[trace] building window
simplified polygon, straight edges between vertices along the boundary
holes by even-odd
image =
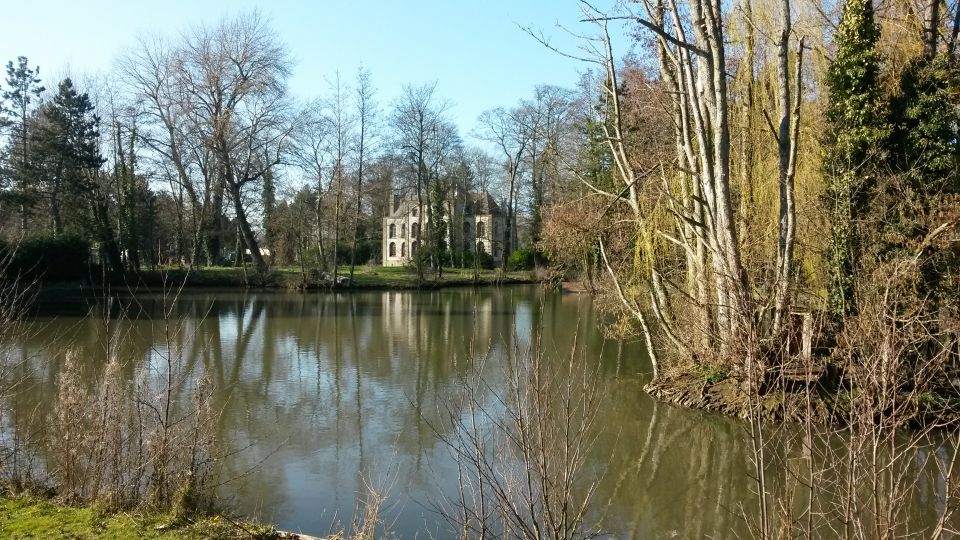
[[[401,257],[406,257],[406,250],[405,243],[403,242],[401,242],[401,246],[400,250]]]
[[[463,226],[463,233],[464,237],[468,237],[470,234],[470,224],[468,221],[464,221]]]
[[[419,222],[415,222],[411,224],[411,237],[414,238],[418,238],[419,236],[420,230],[420,226]]]
[[[389,238],[395,238],[396,236],[396,227],[394,223],[389,224]]]
[[[419,243],[418,241],[413,241],[411,245],[411,255],[415,257],[418,251]]]
[[[477,249],[478,253],[482,253],[486,252],[484,242],[481,241],[477,243]]]
[[[406,238],[406,223],[401,223],[400,233],[401,237],[402,238]]]
[[[396,243],[390,241],[389,246],[389,257],[396,257]]]
[[[477,238],[481,238],[485,236],[485,223],[482,221],[478,221],[477,224]]]
[[[418,209],[417,208],[413,208],[412,213],[413,217],[417,217],[418,213]]]

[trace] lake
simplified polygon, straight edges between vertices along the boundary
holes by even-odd
[[[444,495],[456,493],[457,465],[443,439],[442,413],[450,395],[460,389],[476,355],[486,353],[491,372],[517,351],[536,343],[538,328],[545,361],[567,362],[575,342],[580,352],[575,359],[597,369],[602,396],[597,438],[585,470],[599,478],[596,516],[614,536],[636,538],[720,538],[749,535],[748,522],[756,520],[756,488],[752,477],[750,432],[746,423],[704,412],[683,409],[652,400],[641,389],[652,373],[642,342],[605,340],[599,329],[605,322],[588,295],[553,292],[532,285],[499,288],[320,293],[193,291],[182,293],[172,312],[184,329],[176,338],[185,355],[187,372],[208,374],[215,384],[215,402],[221,413],[216,433],[230,451],[223,464],[221,494],[234,510],[276,523],[282,529],[320,535],[350,521],[365,481],[388,488],[388,500],[382,515],[389,529],[400,537],[449,537],[453,534],[435,510]],[[42,301],[31,321],[32,333],[19,345],[26,362],[14,418],[43,419],[53,404],[63,349],[76,349],[94,366],[105,363],[104,338],[107,331],[122,335],[117,353],[137,361],[148,362],[164,338],[160,318],[162,302],[158,294],[139,295],[130,320],[114,317],[130,299],[98,302],[79,293]],[[947,443],[933,441],[916,453],[918,489],[908,506],[909,521],[922,524],[935,523],[946,489],[935,465],[950,457]],[[784,443],[770,449],[771,468],[803,455],[799,445]],[[109,303],[114,318],[108,326],[98,316]]]

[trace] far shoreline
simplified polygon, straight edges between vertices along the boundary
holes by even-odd
[[[532,285],[544,283],[544,279],[532,271],[508,271],[481,269],[477,276],[474,269],[446,268],[438,280],[433,271],[428,272],[423,281],[419,281],[411,268],[371,266],[356,267],[353,282],[334,287],[328,282],[306,276],[298,269],[284,268],[272,270],[264,280],[256,281],[253,273],[238,267],[207,267],[190,270],[177,268],[157,270],[145,270],[130,274],[121,281],[107,282],[90,279],[81,281],[47,282],[39,281],[35,284],[36,300],[43,301],[55,300],[58,295],[109,290],[119,293],[136,293],[153,294],[181,290],[186,291],[229,291],[312,292],[409,291],[457,288],[480,288],[519,285]],[[338,278],[349,277],[349,268],[338,270]]]

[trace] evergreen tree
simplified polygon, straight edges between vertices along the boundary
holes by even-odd
[[[890,112],[891,134],[888,144],[890,165],[893,175],[884,192],[886,204],[877,254],[884,260],[905,256],[917,257],[920,273],[915,292],[919,298],[927,299],[933,311],[945,294],[956,295],[958,291],[941,285],[942,276],[956,269],[957,257],[948,250],[936,250],[924,245],[930,233],[948,218],[939,216],[950,212],[943,205],[956,204],[956,195],[960,193],[960,65],[946,53],[937,56],[923,55],[912,62],[901,74],[898,94],[891,100]]]
[[[926,197],[947,193],[957,193],[960,188],[960,99],[960,66],[945,53],[932,58],[924,56],[912,62],[901,74],[899,93],[891,101],[891,112],[890,160],[895,171],[902,173],[911,179],[910,186]]]
[[[615,181],[612,174],[613,158],[603,128],[603,123],[606,119],[599,121],[587,118],[582,129],[585,143],[581,151],[580,159],[582,166],[582,173],[584,177],[590,180],[591,184],[599,187],[615,189]]]
[[[12,134],[8,153],[10,165],[9,171],[14,189],[14,200],[19,205],[21,234],[25,233],[30,212],[36,201],[36,189],[32,184],[29,166],[30,161],[29,126],[33,110],[40,101],[41,94],[45,89],[41,84],[38,66],[30,70],[27,57],[19,56],[15,65],[13,61],[8,62],[6,69],[7,76],[6,81],[7,89],[0,94],[3,100],[3,125],[11,127]]]
[[[43,119],[37,135],[36,151],[42,156],[38,161],[48,164],[44,167],[50,174],[48,181],[50,185],[52,221],[55,235],[62,233],[64,228],[61,211],[64,207],[61,197],[77,202],[82,209],[77,216],[78,226],[98,239],[102,259],[112,274],[117,275],[123,272],[123,262],[109,212],[109,202],[100,180],[100,168],[105,161],[100,152],[100,120],[88,95],[77,91],[68,77],[60,83],[57,94],[49,105],[43,109]]]
[[[432,185],[430,202],[432,206],[429,220],[427,224],[428,234],[428,254],[438,276],[442,276],[442,267],[448,260],[447,230],[449,218],[447,208],[450,192],[449,183],[447,179],[435,177]]]
[[[54,236],[64,232],[64,199],[84,199],[93,189],[93,178],[105,160],[101,156],[99,142],[99,119],[88,96],[77,92],[71,80],[67,78],[59,84],[58,91],[53,100],[42,108],[39,126],[34,136],[35,158],[34,168],[39,171],[50,195],[50,211]]]
[[[831,242],[828,255],[829,287],[828,309],[835,322],[854,311],[854,274],[858,261],[861,244],[856,225],[867,209],[870,193],[876,181],[878,154],[888,134],[884,101],[879,82],[881,57],[876,47],[880,37],[880,30],[874,19],[874,12],[871,0],[846,0],[836,38],[836,55],[828,70],[827,81],[829,104],[827,109],[828,133],[825,179],[827,183],[826,191],[831,222]]]
[[[136,173],[136,166],[137,162],[134,143],[136,139],[136,126],[131,126],[128,140],[125,145],[121,125],[117,122],[114,145],[116,150],[115,179],[118,192],[117,210],[119,214],[119,234],[128,267],[133,270],[138,269],[141,264],[140,253],[145,225],[141,220],[142,207],[149,190]]]

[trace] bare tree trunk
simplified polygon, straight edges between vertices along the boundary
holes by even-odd
[[[364,163],[365,127],[365,121],[361,119],[359,146],[359,153],[358,157],[359,161],[356,188],[356,212],[353,227],[349,277],[352,285],[354,277],[354,272],[356,261],[357,242],[358,230],[362,214],[362,194]]]
[[[323,237],[323,211],[322,207],[323,201],[322,176],[320,176],[318,170],[317,191],[317,200],[315,209],[317,238],[319,264],[322,270],[325,270],[326,266],[326,258]]]
[[[802,77],[801,69],[802,65],[803,43],[801,38],[796,64],[795,75],[797,83],[797,92],[791,97],[789,65],[789,41],[791,30],[790,0],[781,0],[781,33],[778,48],[778,83],[780,118],[778,137],[779,165],[779,227],[774,303],[773,326],[772,331],[774,336],[780,336],[790,303],[791,272],[796,232],[796,212],[794,196],[794,184],[795,168],[799,130],[799,116],[801,99],[800,92]]]
[[[423,240],[424,229],[423,225],[425,220],[424,212],[423,189],[424,191],[423,171],[424,167],[423,160],[423,149],[422,145],[418,151],[417,194],[417,236],[411,241],[409,253],[414,259],[418,283],[422,282],[424,277],[421,252],[423,248]],[[416,250],[413,249],[416,245]]]
[[[61,172],[58,171],[55,176],[51,193],[50,203],[51,221],[54,237],[59,237],[63,232],[63,226],[61,214],[61,205],[60,196],[62,188],[62,182],[60,178]]]
[[[374,90],[371,84],[369,72],[362,69],[358,74],[356,91],[357,105],[357,115],[359,122],[358,159],[358,167],[356,189],[356,211],[353,232],[350,267],[350,281],[353,282],[356,261],[357,241],[358,230],[362,214],[362,203],[365,160],[365,152],[367,147],[370,125],[375,113],[373,100]]]
[[[245,246],[250,252],[251,257],[254,263],[257,273],[261,278],[265,276],[268,268],[266,262],[261,253],[257,239],[250,225],[243,207],[241,195],[241,186],[235,182],[229,181],[238,227]]]
[[[932,58],[936,55],[937,51],[940,34],[940,9],[942,0],[929,0],[925,11],[924,30],[924,53],[928,58]]]
[[[114,231],[111,225],[108,207],[106,198],[94,179],[90,182],[94,184],[89,194],[91,198],[91,208],[103,256],[111,277],[117,278],[123,275],[123,261]],[[95,177],[98,172],[91,172]]]
[[[755,33],[751,0],[744,0],[745,37],[744,52],[745,56],[741,68],[746,73],[741,111],[740,154],[741,202],[739,226],[742,234],[747,234],[748,222],[747,218],[749,210],[754,207],[755,194],[753,176],[754,149],[753,128],[754,89],[755,83],[754,71],[755,55]]]
[[[216,181],[211,200],[204,216],[207,224],[203,228],[205,253],[207,265],[212,266],[218,263],[222,247],[223,239],[223,209],[224,183],[219,177]]]
[[[953,21],[951,35],[948,46],[948,53],[951,57],[955,56],[957,43],[960,36],[960,3],[956,3],[954,9],[956,10]]]
[[[338,256],[340,236],[340,224],[341,214],[343,185],[342,170],[342,159],[337,162],[335,173],[336,183],[334,218],[334,235],[332,273],[331,288],[337,289],[338,267]]]

